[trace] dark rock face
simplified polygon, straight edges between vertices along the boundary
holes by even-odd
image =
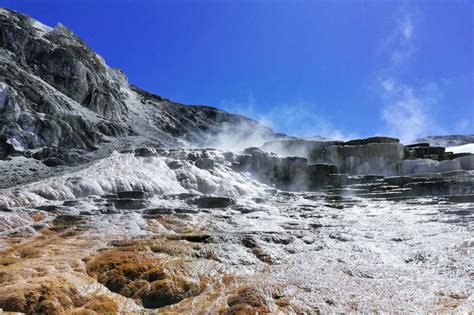
[[[67,164],[62,160],[58,158],[52,157],[50,158],[45,158],[47,159],[43,160],[43,164],[44,164],[51,167],[61,166]]]
[[[65,164],[71,166],[76,166],[85,163],[89,162],[91,160],[86,155],[88,151],[76,149],[54,148],[45,148],[40,151],[37,151],[31,154],[30,152],[26,152],[23,154],[27,157],[31,157],[35,159],[40,160],[54,159],[64,161],[61,165]]]
[[[262,147],[263,150],[275,152],[282,155],[287,155],[293,152],[308,159],[309,163],[322,164],[334,164],[340,172],[350,175],[362,175],[377,174],[387,176],[405,175],[421,173],[437,173],[449,171],[474,169],[473,158],[470,153],[458,154],[447,152],[445,147],[437,146],[433,147],[428,143],[418,143],[404,146],[399,143],[398,139],[385,137],[372,137],[372,138],[352,140],[347,142],[323,141],[288,140],[277,140],[265,143]],[[255,151],[250,149],[247,153]]]
[[[133,152],[134,153],[136,157],[149,157],[156,156],[158,155],[156,151],[157,150],[155,150],[148,148],[136,148],[138,149],[134,149]]]
[[[141,199],[145,199],[149,196],[148,195],[146,192],[138,190],[133,190],[135,191],[126,191],[118,192],[117,195],[118,198],[128,198]]]
[[[201,169],[209,170],[214,168],[214,161],[208,158],[200,158],[195,161],[195,166]]]
[[[247,148],[242,155],[235,157],[238,163],[238,169],[251,172],[257,175],[261,180],[275,184],[280,187],[295,190],[313,189],[318,187],[322,187],[328,184],[330,174],[334,174],[338,172],[337,166],[327,164],[308,164],[308,159],[301,157],[290,157],[282,158],[270,153],[264,152],[257,148]]]
[[[404,159],[404,147],[400,144],[398,139],[385,137],[373,137],[365,139],[359,139],[347,142],[327,141],[283,140],[274,141],[265,143],[262,147],[263,150],[270,151],[285,155],[289,152],[296,152],[295,154],[308,158],[309,163],[318,164],[331,164],[337,166],[341,172],[351,174],[373,174],[396,175],[396,163]]]
[[[190,203],[197,205],[200,208],[225,208],[235,204],[235,200],[231,198],[225,197],[199,197],[193,200],[190,200]]]
[[[378,136],[376,137],[371,137],[363,139],[358,139],[352,140],[345,142],[345,145],[355,146],[364,145],[375,143],[397,143],[401,142],[397,138],[385,137]]]
[[[452,159],[452,153],[447,153],[445,147],[432,147],[427,143],[423,143],[420,145],[411,145],[405,146],[405,155],[407,159],[415,159],[420,158],[437,160],[442,161],[440,160],[445,160]]]
[[[0,159],[4,159],[8,156],[15,153],[15,149],[13,145],[12,145],[7,137],[3,135],[0,135]]]
[[[401,176],[397,176],[393,177],[388,177],[384,179],[384,180],[387,184],[392,185],[402,186],[408,183],[412,182],[413,179],[411,177],[405,176],[407,177]]]
[[[335,165],[325,164],[314,164],[308,166],[308,175],[309,188],[312,189],[324,187],[331,184],[330,175],[338,173],[338,169]]]
[[[350,174],[379,174],[388,175],[395,174],[395,163],[404,159],[404,150],[402,145],[398,143],[371,143],[366,145],[348,146],[333,146],[328,148],[328,155],[323,157],[336,165],[342,172]]]
[[[143,209],[149,207],[150,205],[149,201],[141,199],[135,199],[125,198],[123,199],[116,199],[114,202],[115,208],[119,209],[128,210],[134,210]]]

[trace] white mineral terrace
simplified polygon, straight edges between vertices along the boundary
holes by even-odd
[[[0,191],[0,208],[9,209],[0,213],[1,280],[0,301],[4,305],[22,304],[26,313],[47,313],[48,309],[69,312],[83,310],[137,312],[141,310],[188,312],[192,311],[281,312],[286,313],[321,312],[470,312],[474,303],[474,205],[468,202],[453,203],[438,197],[419,197],[397,200],[360,197],[350,191],[335,194],[330,191],[310,192],[285,192],[258,182],[249,173],[235,172],[220,151],[210,151],[210,159],[216,163],[212,170],[200,169],[184,158],[189,152],[177,151],[164,156],[144,157],[117,153],[76,172]],[[235,204],[201,206],[189,201],[207,195],[233,198]],[[130,190],[129,203],[118,204],[113,194]],[[136,191],[146,191],[146,196],[138,196]]]

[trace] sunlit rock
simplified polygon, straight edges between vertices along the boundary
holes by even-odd
[[[461,165],[463,170],[474,170],[474,155],[466,155],[468,156],[459,157],[454,160],[459,162]]]

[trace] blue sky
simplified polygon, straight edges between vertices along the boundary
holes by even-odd
[[[112,66],[123,69],[131,82],[147,90],[185,104],[204,104],[243,114],[263,122],[276,130],[299,136],[321,135],[340,138],[384,134],[397,136],[406,141],[429,134],[474,133],[474,17],[472,1],[364,1],[348,0],[326,1],[275,1],[195,0],[191,1],[47,0],[0,0],[0,5],[28,14],[51,27],[61,22],[82,38]]]

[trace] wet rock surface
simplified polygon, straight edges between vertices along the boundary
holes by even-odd
[[[192,200],[188,203],[197,205],[200,208],[225,208],[235,204],[235,200],[231,198],[225,197],[199,197],[197,198]]]

